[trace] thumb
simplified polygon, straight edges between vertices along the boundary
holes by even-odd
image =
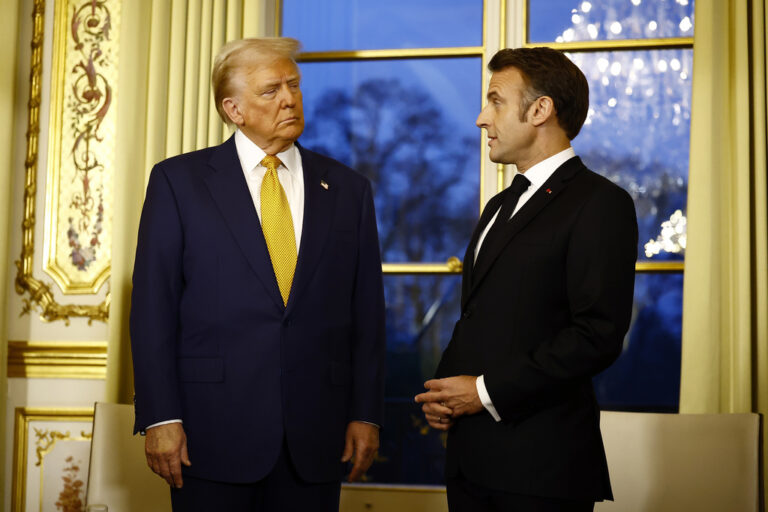
[[[352,459],[354,452],[354,445],[352,437],[348,435],[345,441],[345,447],[342,455],[341,462],[347,462]]]
[[[189,459],[186,441],[182,446],[181,451],[181,462],[186,466],[191,466],[191,462]]]

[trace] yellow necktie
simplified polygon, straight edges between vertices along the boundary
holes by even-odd
[[[285,192],[278,179],[277,169],[281,163],[280,159],[272,155],[266,155],[260,164],[267,168],[262,184],[260,196],[261,200],[261,214],[262,228],[279,288],[285,305],[287,305],[297,260],[297,252],[294,228],[290,209]]]

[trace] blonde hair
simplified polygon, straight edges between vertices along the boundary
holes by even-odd
[[[219,51],[215,59],[211,76],[211,80],[215,103],[218,114],[225,123],[232,124],[222,106],[223,100],[237,93],[237,79],[241,72],[259,61],[271,58],[286,58],[292,60],[295,64],[295,57],[301,46],[300,42],[296,39],[283,37],[267,37],[263,38],[249,38],[231,41],[224,45]]]

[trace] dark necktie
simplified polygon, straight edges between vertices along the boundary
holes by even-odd
[[[503,202],[499,213],[494,223],[488,232],[479,251],[477,261],[483,260],[483,254],[487,252],[487,248],[495,246],[498,237],[502,236],[503,228],[509,221],[522,194],[527,190],[531,183],[523,174],[517,173],[510,186],[504,191]]]

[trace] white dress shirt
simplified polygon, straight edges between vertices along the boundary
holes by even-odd
[[[528,188],[520,197],[511,217],[512,218],[533,195],[552,175],[560,166],[568,160],[576,156],[572,146],[538,163],[527,170],[524,174],[531,184]],[[484,376],[480,375],[476,380],[476,386],[479,397],[483,405],[497,422],[501,420],[499,415],[495,408],[484,384]],[[474,253],[474,261],[476,261],[483,242],[488,232],[499,214],[500,207],[484,229],[478,240]]]
[[[283,163],[277,168],[278,179],[285,192],[291,212],[296,241],[297,255],[299,250],[302,230],[304,211],[304,190],[303,167],[300,153],[295,145],[291,144],[288,149],[276,155]],[[260,198],[262,182],[267,169],[259,163],[267,155],[263,150],[244,135],[241,131],[237,130],[235,134],[235,143],[237,152],[256,211],[261,222]]]
[[[303,167],[300,153],[295,145],[291,144],[289,148],[276,155],[282,163],[277,170],[278,178],[285,192],[290,207],[296,240],[297,255],[299,250],[302,229],[304,210],[304,190]],[[238,129],[234,135],[237,154],[258,216],[261,222],[260,198],[261,186],[267,169],[259,163],[267,154]],[[170,423],[181,423],[182,419],[172,419],[149,425],[146,429]]]

